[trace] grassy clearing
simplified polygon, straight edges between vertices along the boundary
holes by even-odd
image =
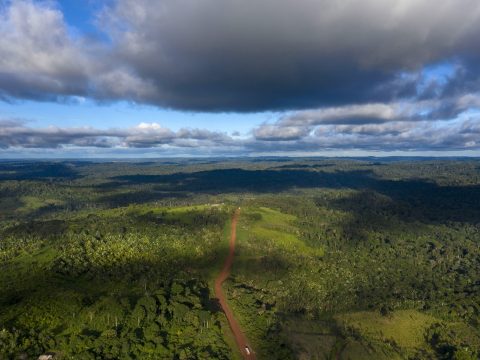
[[[403,352],[409,354],[413,354],[420,349],[427,347],[425,337],[427,329],[439,320],[432,316],[427,314],[421,313],[415,310],[399,310],[393,312],[387,316],[383,316],[377,312],[360,312],[338,315],[336,318],[342,326],[348,328],[352,331],[358,333],[362,338],[367,339],[373,343],[379,343],[390,344],[394,347],[398,347]]]
[[[64,204],[65,202],[61,200],[50,198],[45,199],[37,197],[31,196],[24,196],[20,198],[24,205],[17,211],[24,213],[29,213],[40,209],[45,207],[54,206],[59,206]]]
[[[254,246],[260,246],[265,249],[275,252],[284,252],[293,255],[297,254],[317,256],[323,256],[323,249],[310,247],[306,245],[303,241],[299,239],[299,232],[295,225],[296,217],[267,207],[261,207],[257,208],[246,208],[244,212],[248,218],[249,216],[253,221],[249,228],[249,236],[251,241],[255,241]],[[258,256],[266,255],[259,252]]]
[[[92,215],[93,214],[96,216],[103,218],[115,218],[129,216],[133,217],[152,216],[164,216],[168,219],[175,220],[188,220],[190,215],[206,213],[209,210],[228,211],[228,206],[216,204],[193,205],[189,206],[173,207],[160,206],[144,205],[135,204],[127,206],[108,209],[82,210],[76,212],[68,217],[69,220],[80,220]]]

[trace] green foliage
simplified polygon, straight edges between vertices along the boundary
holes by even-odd
[[[76,307],[76,311],[68,316],[68,312],[74,309],[73,303],[61,305],[57,303],[54,308],[43,307],[31,308],[27,316],[18,315],[15,319],[15,328],[3,329],[0,333],[0,355],[9,356],[24,351],[32,356],[47,351],[57,350],[66,358],[89,358],[116,359],[122,356],[126,358],[156,358],[183,357],[188,346],[187,358],[192,359],[201,358],[205,354],[221,359],[228,359],[230,351],[223,340],[218,321],[219,314],[203,308],[201,304],[209,301],[204,295],[209,292],[205,284],[194,280],[187,281],[177,280],[162,286],[159,292],[168,296],[159,295],[163,301],[158,301],[159,296],[147,295],[132,298],[132,293],[101,296],[87,306]],[[51,318],[41,319],[45,314]],[[181,302],[188,298],[190,302]]]
[[[134,358],[186,358],[190,359],[211,357],[229,359],[230,350],[223,339],[223,331],[218,320],[219,314],[211,305],[210,290],[205,282],[196,278],[207,276],[224,251],[223,226],[229,214],[219,208],[205,207],[200,209],[186,208],[173,210],[150,208],[151,213],[136,210],[75,217],[64,221],[49,233],[44,222],[30,223],[27,227],[21,224],[5,230],[7,235],[1,243],[3,256],[6,261],[4,271],[0,276],[1,294],[0,331],[0,358],[11,357],[26,353],[33,357],[51,350],[67,358],[103,359]]]
[[[480,350],[480,293],[478,269],[480,265],[480,161],[410,161],[318,160],[314,159],[219,162],[215,160],[182,159],[139,163],[25,162],[0,163],[0,358],[35,357],[49,350],[67,359],[181,359],[234,358],[225,320],[210,290],[226,254],[229,229],[225,227],[235,206],[242,208],[238,231],[236,255],[231,278],[225,285],[229,301],[260,359],[310,358],[315,359],[476,359]]]

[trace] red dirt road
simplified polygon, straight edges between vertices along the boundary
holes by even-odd
[[[231,233],[228,258],[227,256],[222,270],[215,281],[215,293],[224,312],[228,321],[238,347],[244,359],[250,359],[248,360],[256,359],[254,352],[240,326],[236,320],[232,311],[228,305],[222,286],[223,282],[229,277],[232,264],[233,264],[236,238],[236,229],[238,218],[240,213],[240,209],[237,209],[233,216],[231,226]]]

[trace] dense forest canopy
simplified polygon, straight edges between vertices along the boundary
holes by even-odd
[[[47,351],[62,359],[234,359],[239,357],[211,285],[227,253],[230,221],[233,211],[241,206],[236,255],[232,275],[224,286],[231,306],[251,340],[259,359],[477,359],[480,355],[480,163],[478,159],[311,159],[264,158],[260,159],[178,159],[143,161],[2,161],[0,165],[0,359],[34,359]]]

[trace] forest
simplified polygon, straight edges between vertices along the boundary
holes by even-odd
[[[480,159],[392,158],[260,158],[210,159],[169,159],[125,161],[0,161],[0,359],[36,359],[42,354],[51,354],[54,359],[241,359],[227,322],[212,287],[227,254],[232,213],[241,207],[233,269],[224,287],[230,306],[253,346],[257,359],[480,359]]]

